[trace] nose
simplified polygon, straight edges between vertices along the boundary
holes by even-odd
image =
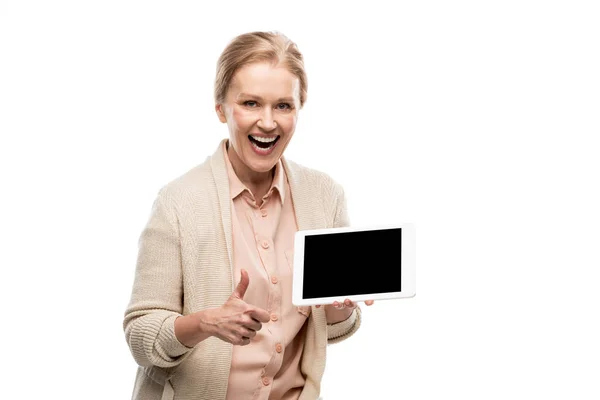
[[[261,129],[265,131],[271,131],[275,129],[277,125],[275,119],[274,121],[273,115],[270,109],[265,109],[262,113],[257,124],[257,126]]]

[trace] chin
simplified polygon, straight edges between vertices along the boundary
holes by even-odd
[[[276,165],[279,158],[273,158],[273,159],[266,161],[268,160],[259,160],[261,161],[251,159],[246,165],[252,170],[256,172],[267,172],[271,170]]]

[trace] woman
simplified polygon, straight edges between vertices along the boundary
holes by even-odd
[[[291,304],[293,239],[297,230],[347,226],[349,222],[342,188],[325,174],[293,163],[282,156],[294,133],[299,111],[306,100],[307,83],[301,52],[282,34],[256,32],[237,36],[219,57],[215,87],[216,112],[220,121],[228,125],[229,135],[206,161],[163,187],[155,200],[150,218],[140,238],[138,259],[132,297],[123,320],[128,344],[138,367],[133,399],[318,399],[324,369],[327,344],[341,341],[352,335],[360,325],[360,308],[354,302],[312,307],[296,307]]]

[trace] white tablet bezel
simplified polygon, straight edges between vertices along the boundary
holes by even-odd
[[[414,297],[416,293],[416,249],[415,226],[411,223],[403,223],[401,224],[372,226],[368,227],[349,227],[320,229],[297,231],[295,235],[293,271],[292,303],[297,306],[303,306],[332,304],[336,301],[340,302],[349,299],[356,302],[361,302],[367,300],[378,300],[408,298]],[[401,274],[402,288],[402,292],[397,292],[370,294],[348,294],[344,296],[304,299],[302,298],[304,246],[306,236],[314,235],[374,230],[391,229],[402,228],[402,238],[401,261],[402,269]],[[362,273],[368,273],[368,265],[365,270],[359,271]],[[355,273],[352,271],[345,271],[342,273]],[[341,271],[338,267],[337,271]],[[334,268],[338,266],[331,266]]]

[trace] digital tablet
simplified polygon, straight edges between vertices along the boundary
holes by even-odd
[[[294,247],[292,303],[298,306],[329,304],[347,299],[357,301],[408,298],[415,296],[416,290],[416,254],[415,225],[408,223],[388,226],[366,227],[351,227],[296,231]]]

